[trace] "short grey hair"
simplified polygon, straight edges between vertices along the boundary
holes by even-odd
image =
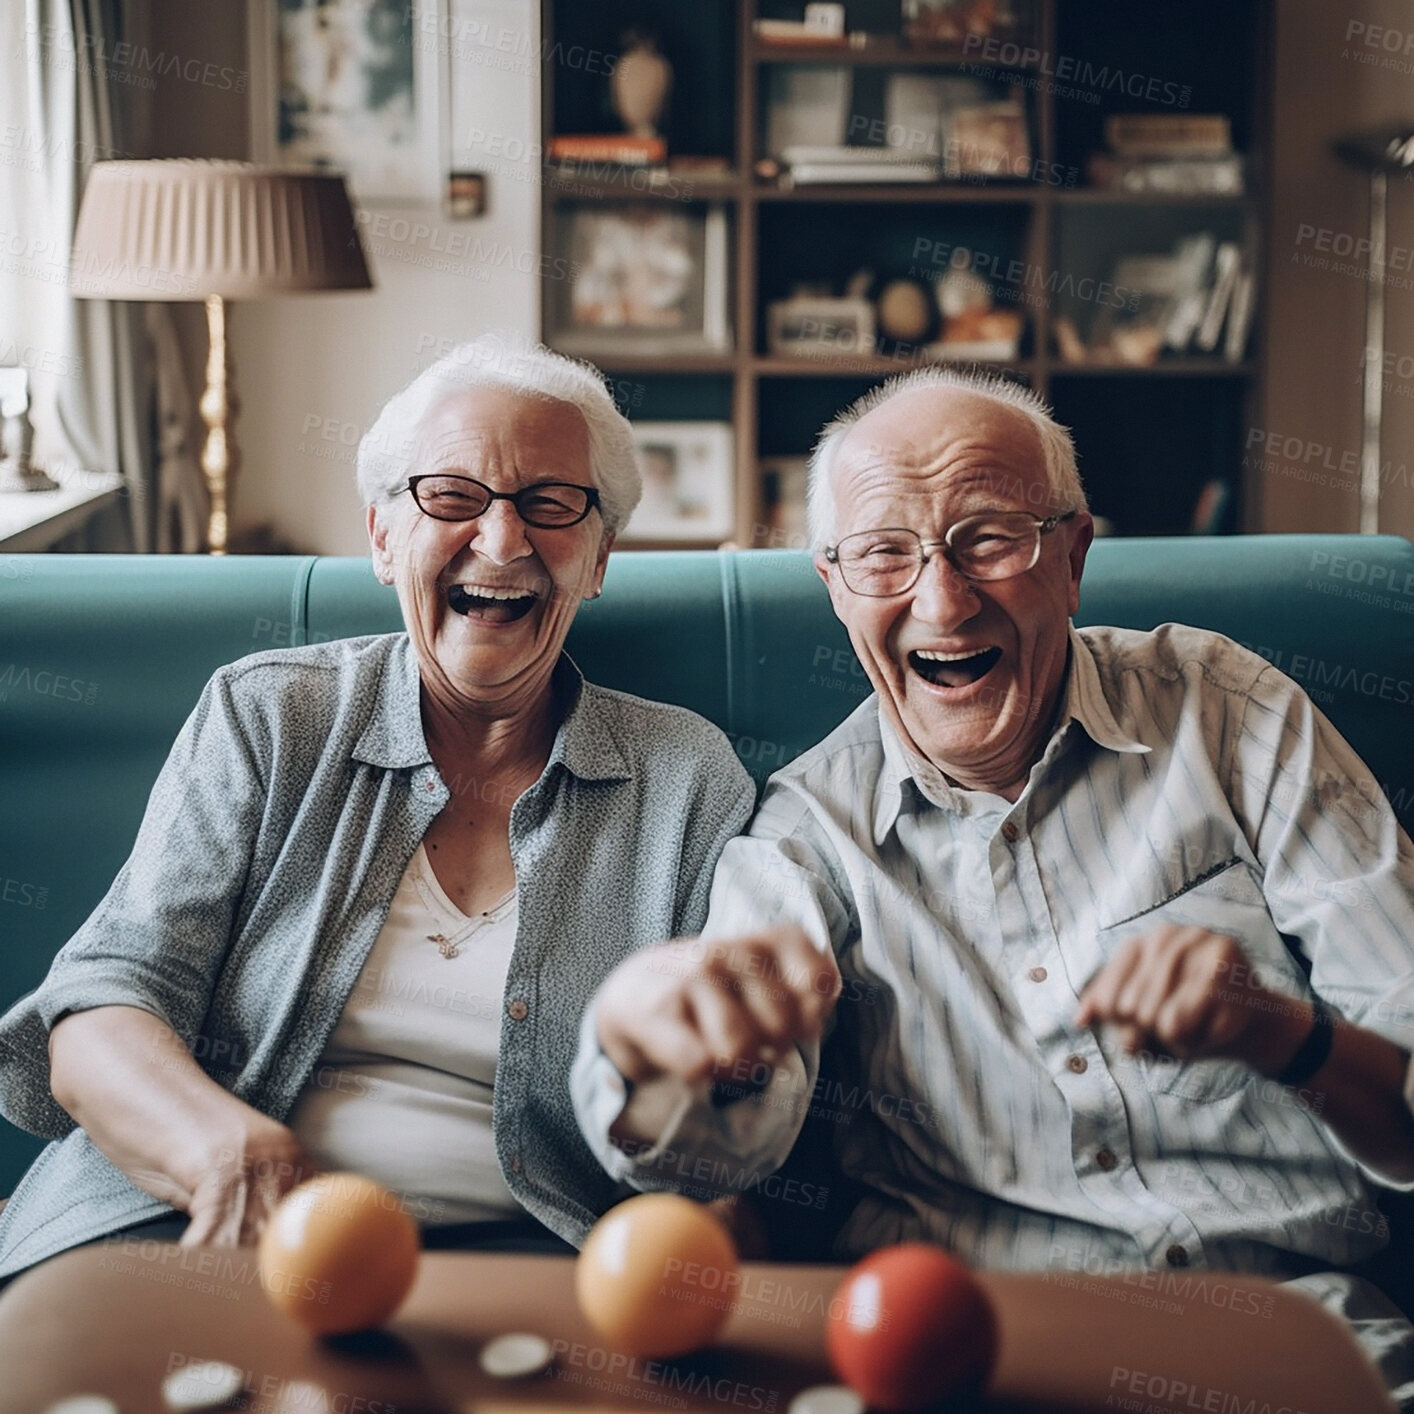
[[[822,549],[834,535],[835,515],[832,473],[838,449],[850,429],[867,414],[899,394],[919,389],[955,390],[974,394],[1024,414],[1038,433],[1045,465],[1048,496],[1054,510],[1088,509],[1079,474],[1071,432],[1056,421],[1048,404],[1033,390],[995,374],[929,366],[898,375],[867,392],[828,423],[822,431],[810,459],[807,498],[807,517],[811,548]]]
[[[640,500],[642,486],[629,423],[616,407],[602,374],[596,368],[527,340],[492,334],[455,346],[389,399],[357,446],[356,483],[364,506],[387,503],[403,489],[410,473],[421,426],[438,405],[461,392],[480,387],[502,388],[525,395],[570,404],[583,415],[588,429],[591,479],[600,492],[600,509],[606,533],[618,533]]]

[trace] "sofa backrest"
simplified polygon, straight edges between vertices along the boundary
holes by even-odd
[[[396,597],[375,580],[366,559],[255,557],[0,556],[0,739],[5,785],[0,822],[0,1007],[37,985],[55,952],[95,906],[125,858],[161,761],[212,670],[251,651],[402,628]],[[1172,619],[1222,631],[1254,648],[1304,684],[1366,760],[1408,826],[1414,810],[1414,547],[1401,539],[1330,536],[1100,541],[1090,553],[1078,621],[1145,628]],[[569,649],[592,681],[695,708],[727,731],[746,767],[761,780],[824,735],[866,696],[870,688],[806,554],[794,551],[617,553],[611,559],[603,598],[580,611]],[[8,1192],[38,1145],[0,1122],[0,1192]]]

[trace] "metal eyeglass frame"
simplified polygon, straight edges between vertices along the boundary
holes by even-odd
[[[1032,517],[1036,531],[1033,554],[1028,564],[1023,568],[999,576],[980,576],[968,573],[953,558],[952,538],[962,527],[1003,516],[1029,515],[1023,511],[993,512],[963,518],[951,526],[941,540],[926,541],[914,531],[905,527],[882,527],[852,534],[834,545],[824,546],[824,559],[840,568],[842,582],[849,591],[862,597],[885,598],[906,593],[914,587],[921,576],[933,549],[941,549],[950,567],[963,578],[975,583],[1001,582],[1031,571],[1039,560],[1043,537],[1063,522],[1075,516],[1077,511],[1072,509],[1046,518]],[[849,583],[839,557],[839,546],[858,535],[880,534],[885,532],[911,535],[917,540],[919,553],[914,575],[905,586],[882,594],[873,594],[857,589]]]

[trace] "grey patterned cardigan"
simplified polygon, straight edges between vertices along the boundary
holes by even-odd
[[[171,1211],[134,1185],[100,1153],[50,1095],[46,1036],[62,1013],[109,1004],[137,1006],[166,1020],[219,1083],[266,1115],[284,1121],[322,1053],[416,847],[450,795],[430,759],[421,725],[418,662],[405,633],[253,654],[216,672],[183,728],[155,785],[131,855],[95,912],[58,954],[45,981],[0,1019],[0,1114],[51,1140],[0,1215],[0,1277],[71,1247]],[[596,1217],[621,1194],[580,1138],[567,1085],[581,1014],[601,979],[625,954],[660,939],[698,930],[705,917],[715,859],[750,816],[755,792],[723,733],[690,711],[591,686],[565,656],[556,667],[556,687],[571,704],[543,774],[512,808],[510,842],[517,877],[518,929],[507,983],[492,1113],[498,1160],[513,1195],[530,1213],[577,1246]]]

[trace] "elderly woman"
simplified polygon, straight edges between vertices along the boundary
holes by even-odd
[[[485,340],[456,349],[389,402],[359,448],[358,474],[377,577],[397,590],[407,632],[255,654],[219,670],[204,691],[156,783],[130,859],[38,989],[0,1019],[0,1112],[52,1140],[0,1216],[0,1277],[73,1246],[124,1230],[224,1245],[254,1241],[281,1193],[320,1168],[357,1169],[398,1191],[435,1245],[468,1245],[490,1237],[581,1239],[619,1194],[579,1137],[566,1081],[586,1000],[628,951],[702,925],[716,854],[748,819],[754,790],[722,733],[692,713],[588,685],[562,649],[580,601],[599,595],[609,549],[640,495],[628,428],[593,370],[544,350]]]

